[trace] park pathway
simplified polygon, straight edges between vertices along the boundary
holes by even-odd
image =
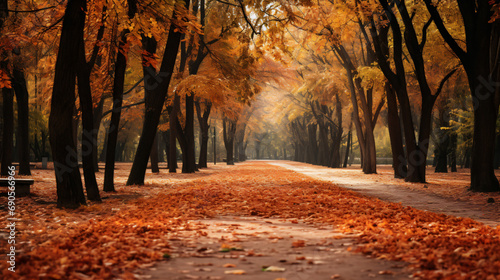
[[[499,212],[482,209],[476,205],[462,201],[458,201],[431,193],[423,191],[413,190],[392,184],[378,182],[363,175],[362,170],[348,169],[336,169],[290,161],[268,161],[269,164],[282,167],[314,178],[334,183],[341,187],[349,189],[368,196],[375,197],[388,202],[402,203],[402,205],[409,206],[422,210],[451,215],[459,217],[467,217],[494,227],[500,225]]]

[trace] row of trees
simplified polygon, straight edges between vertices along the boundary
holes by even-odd
[[[103,156],[106,161],[104,191],[114,191],[114,167],[118,147],[121,151],[127,142],[137,147],[127,185],[143,184],[148,160],[155,167],[157,163],[159,139],[164,142],[170,172],[177,172],[177,146],[182,152],[182,172],[190,173],[207,166],[208,139],[210,118],[217,114],[222,121],[221,131],[229,164],[246,158],[245,152],[250,142],[256,157],[261,157],[264,143],[274,142],[273,148],[267,143],[265,149],[274,156],[293,154],[295,159],[332,167],[345,166],[354,142],[358,144],[364,173],[376,173],[376,151],[375,128],[378,123],[388,127],[395,176],[414,182],[425,182],[425,168],[433,134],[439,170],[446,169],[447,155],[451,147],[453,161],[460,156],[455,147],[471,145],[462,158],[471,157],[471,189],[478,191],[498,191],[500,187],[494,173],[494,149],[499,101],[498,38],[499,1],[476,0],[472,1],[448,0],[436,4],[428,0],[410,2],[397,0],[271,1],[211,0],[177,1],[170,0],[124,1],[69,0],[65,6],[53,1],[11,1],[1,0],[2,60],[0,80],[3,101],[2,168],[11,162],[14,130],[13,92],[15,92],[19,117],[16,135],[22,172],[29,174],[29,150],[41,155],[45,151],[46,131],[29,132],[28,115],[48,115],[50,143],[57,181],[59,207],[77,207],[86,201],[78,163],[78,149],[81,153],[87,198],[99,202],[100,196],[94,172],[98,170],[98,142],[104,142]],[[266,109],[255,96],[263,90],[281,92],[284,98],[272,100],[274,109]],[[29,88],[34,90],[36,103],[51,106],[29,106]],[[286,126],[289,130],[279,135],[270,130]],[[198,140],[194,131],[196,120],[200,131]],[[262,121],[263,116],[275,122],[274,126]],[[140,138],[125,131],[140,131]],[[197,139],[199,148],[198,163],[195,156]],[[473,142],[467,141],[469,135],[473,136]]]
[[[271,28],[280,22],[272,23],[268,18],[277,18],[269,11],[278,9],[278,5],[261,1],[255,3],[207,1],[105,1],[69,0],[64,7],[52,1],[15,1],[15,7],[8,6],[10,1],[4,1],[5,21],[2,32],[6,52],[16,52],[11,39],[19,34],[17,18],[24,24],[23,31],[31,36],[14,42],[29,49],[24,58],[37,82],[40,63],[44,64],[47,86],[53,89],[38,93],[50,101],[49,132],[57,184],[58,206],[72,208],[85,204],[84,185],[88,200],[100,201],[99,189],[94,174],[97,170],[99,131],[105,115],[110,117],[105,130],[105,167],[104,191],[114,191],[113,177],[117,146],[124,143],[118,139],[123,130],[123,113],[134,112],[124,122],[142,119],[142,128],[127,185],[143,184],[147,165],[150,158],[153,166],[157,164],[158,128],[168,147],[167,157],[170,172],[177,172],[177,145],[182,149],[182,172],[190,173],[207,166],[209,119],[215,112],[223,121],[223,132],[228,164],[233,163],[233,146],[241,147],[237,158],[244,158],[243,142],[245,113],[254,96],[261,90],[258,80],[276,79],[258,67],[270,60],[262,55],[262,47],[256,47],[254,36],[261,34],[264,25]],[[9,92],[14,78],[10,61],[1,70],[6,76],[3,86],[5,92]],[[197,118],[200,130],[200,146],[199,163],[195,162],[195,141],[194,124]],[[6,161],[3,167],[13,160],[5,152],[12,148],[12,139],[1,142],[5,147],[2,159]],[[4,93],[3,114],[11,114],[12,98]],[[9,121],[14,117],[4,116],[4,136],[13,136],[12,128],[9,132]],[[83,185],[78,165],[79,149],[83,165]],[[43,57],[32,61],[30,54],[41,52]],[[259,20],[254,23],[249,13],[257,13]],[[22,101],[18,96],[17,103],[20,109]],[[82,123],[79,131],[78,118]],[[6,12],[13,10],[13,16]],[[47,80],[53,77],[53,84]]]
[[[459,138],[456,133],[473,119],[472,135],[463,134],[463,138],[474,137],[470,150],[471,162],[471,189],[477,191],[500,191],[500,186],[494,172],[494,157],[496,128],[499,100],[499,76],[498,1],[441,1],[437,4],[430,1],[347,1],[321,1],[296,10],[298,20],[290,28],[288,42],[300,46],[289,54],[297,63],[299,78],[305,81],[306,86],[300,85],[290,97],[303,112],[290,121],[290,129],[294,134],[297,159],[337,167],[340,163],[336,154],[326,159],[325,155],[338,152],[342,129],[354,125],[361,155],[363,172],[376,173],[376,157],[374,129],[382,112],[385,117],[382,123],[387,125],[390,137],[395,177],[412,182],[426,182],[425,171],[432,134],[439,137],[434,140],[439,162],[437,172],[446,168],[447,155],[451,146],[451,160],[456,162],[456,149]],[[464,118],[463,112],[473,111],[473,118]],[[350,122],[343,124],[342,116],[350,116]],[[462,94],[464,87],[468,87],[469,96]],[[349,134],[345,134],[343,142],[350,141]],[[432,125],[432,118],[436,118],[435,130]],[[345,106],[350,108],[344,113],[340,113]]]

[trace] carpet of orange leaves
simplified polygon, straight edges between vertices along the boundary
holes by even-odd
[[[263,163],[253,162],[230,167],[217,166],[193,175],[175,174],[148,175],[152,180],[146,186],[123,187],[123,178],[117,180],[117,193],[103,195],[107,198],[100,204],[94,204],[75,210],[59,210],[49,201],[55,199],[55,184],[47,180],[34,190],[35,196],[18,199],[18,224],[16,273],[8,272],[5,256],[8,245],[4,238],[0,239],[1,260],[0,265],[0,279],[107,279],[118,277],[125,279],[134,278],[133,271],[164,258],[169,251],[168,236],[178,230],[192,230],[204,235],[203,230],[189,220],[226,215],[273,217],[289,219],[301,219],[306,222],[329,224],[343,231],[359,233],[359,244],[352,249],[379,258],[405,261],[414,272],[414,276],[423,279],[500,279],[500,229],[495,229],[469,219],[459,218],[419,210],[362,196],[329,183],[321,182],[288,170]],[[0,205],[5,205],[6,199],[1,197]],[[2,223],[6,223],[6,214],[2,214]]]

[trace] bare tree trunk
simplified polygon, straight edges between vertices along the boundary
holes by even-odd
[[[113,104],[109,126],[106,130],[105,155],[106,162],[105,166],[104,183],[103,190],[107,192],[115,192],[114,181],[114,174],[119,127],[121,115],[121,109],[123,101],[124,85],[127,64],[126,45],[127,35],[130,30],[125,29],[120,37],[115,65],[113,89],[112,96],[113,100]],[[128,0],[129,9],[128,13],[130,19],[135,16],[136,6],[136,0]],[[156,50],[156,41],[147,41],[145,48],[146,51]]]
[[[157,135],[155,137],[151,152],[150,156],[150,160],[152,173],[159,173],[158,158],[158,132]]]
[[[209,130],[210,126],[208,125],[208,121],[212,105],[211,103],[206,103],[203,113],[201,107],[200,102],[196,101],[195,103],[198,120],[200,127],[200,148],[199,163],[198,161],[199,168],[207,168],[207,164],[208,156],[207,158],[208,150]]]
[[[15,66],[14,65],[13,75],[13,87],[15,91],[17,101],[18,113],[18,131],[17,136],[19,147],[18,146],[19,156],[19,175],[31,175],[30,168],[30,158],[29,129],[29,96],[26,83],[24,71]]]
[[[58,54],[55,69],[55,73],[49,121],[50,142],[52,150],[57,187],[57,206],[67,208],[76,208],[82,205],[86,204],[78,163],[75,142],[73,135],[73,118],[75,99],[75,87],[76,71],[75,67],[78,63],[78,58],[81,47],[85,22],[86,0],[70,0],[67,4],[61,34]]]
[[[83,38],[83,32],[80,39],[82,42],[80,46],[78,69],[77,70],[78,90],[82,115],[82,157],[83,170],[85,182],[85,186],[87,193],[87,198],[92,201],[101,201],[96,179],[93,156],[94,147],[98,144],[93,142],[96,137],[97,132],[93,128],[93,104],[90,83],[90,73],[91,69],[87,66],[85,55],[84,43]]]
[[[223,133],[224,143],[226,150],[226,159],[227,165],[234,165],[233,150],[234,152],[234,137],[235,137],[237,121],[228,119],[229,118],[224,118],[223,123]]]
[[[388,82],[386,82],[385,87],[387,95],[387,108],[388,114],[387,114],[389,133],[391,144],[392,156],[393,162],[392,166],[394,171],[394,178],[405,178],[407,175],[407,165],[406,158],[403,147],[403,143],[401,127],[401,122],[399,116],[397,103],[396,96],[393,90]]]
[[[12,89],[8,88],[2,88],[3,102],[3,118],[2,141],[2,153],[1,176],[8,176],[9,168],[12,164],[13,137],[14,131],[14,121],[13,102],[13,98],[14,94]]]

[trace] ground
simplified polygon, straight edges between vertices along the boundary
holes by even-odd
[[[406,279],[410,276],[422,279],[495,279],[500,273],[498,210],[499,195],[470,193],[467,189],[468,172],[437,174],[429,172],[428,184],[412,184],[393,179],[389,167],[379,167],[379,174],[365,175],[357,168],[332,169],[287,161],[250,161],[232,166],[218,164],[195,174],[170,174],[163,168],[160,174],[147,173],[146,186],[124,186],[131,164],[118,164],[116,172],[117,193],[103,194],[103,203],[93,203],[76,210],[63,210],[55,208],[55,187],[53,170],[33,170],[35,184],[32,197],[17,198],[16,273],[7,271],[6,256],[8,231],[1,232],[1,279],[274,279]],[[6,205],[6,197],[1,197],[0,205]],[[97,176],[101,184],[103,175],[101,171]],[[489,197],[498,202],[487,203]],[[5,213],[2,222],[7,223]]]

